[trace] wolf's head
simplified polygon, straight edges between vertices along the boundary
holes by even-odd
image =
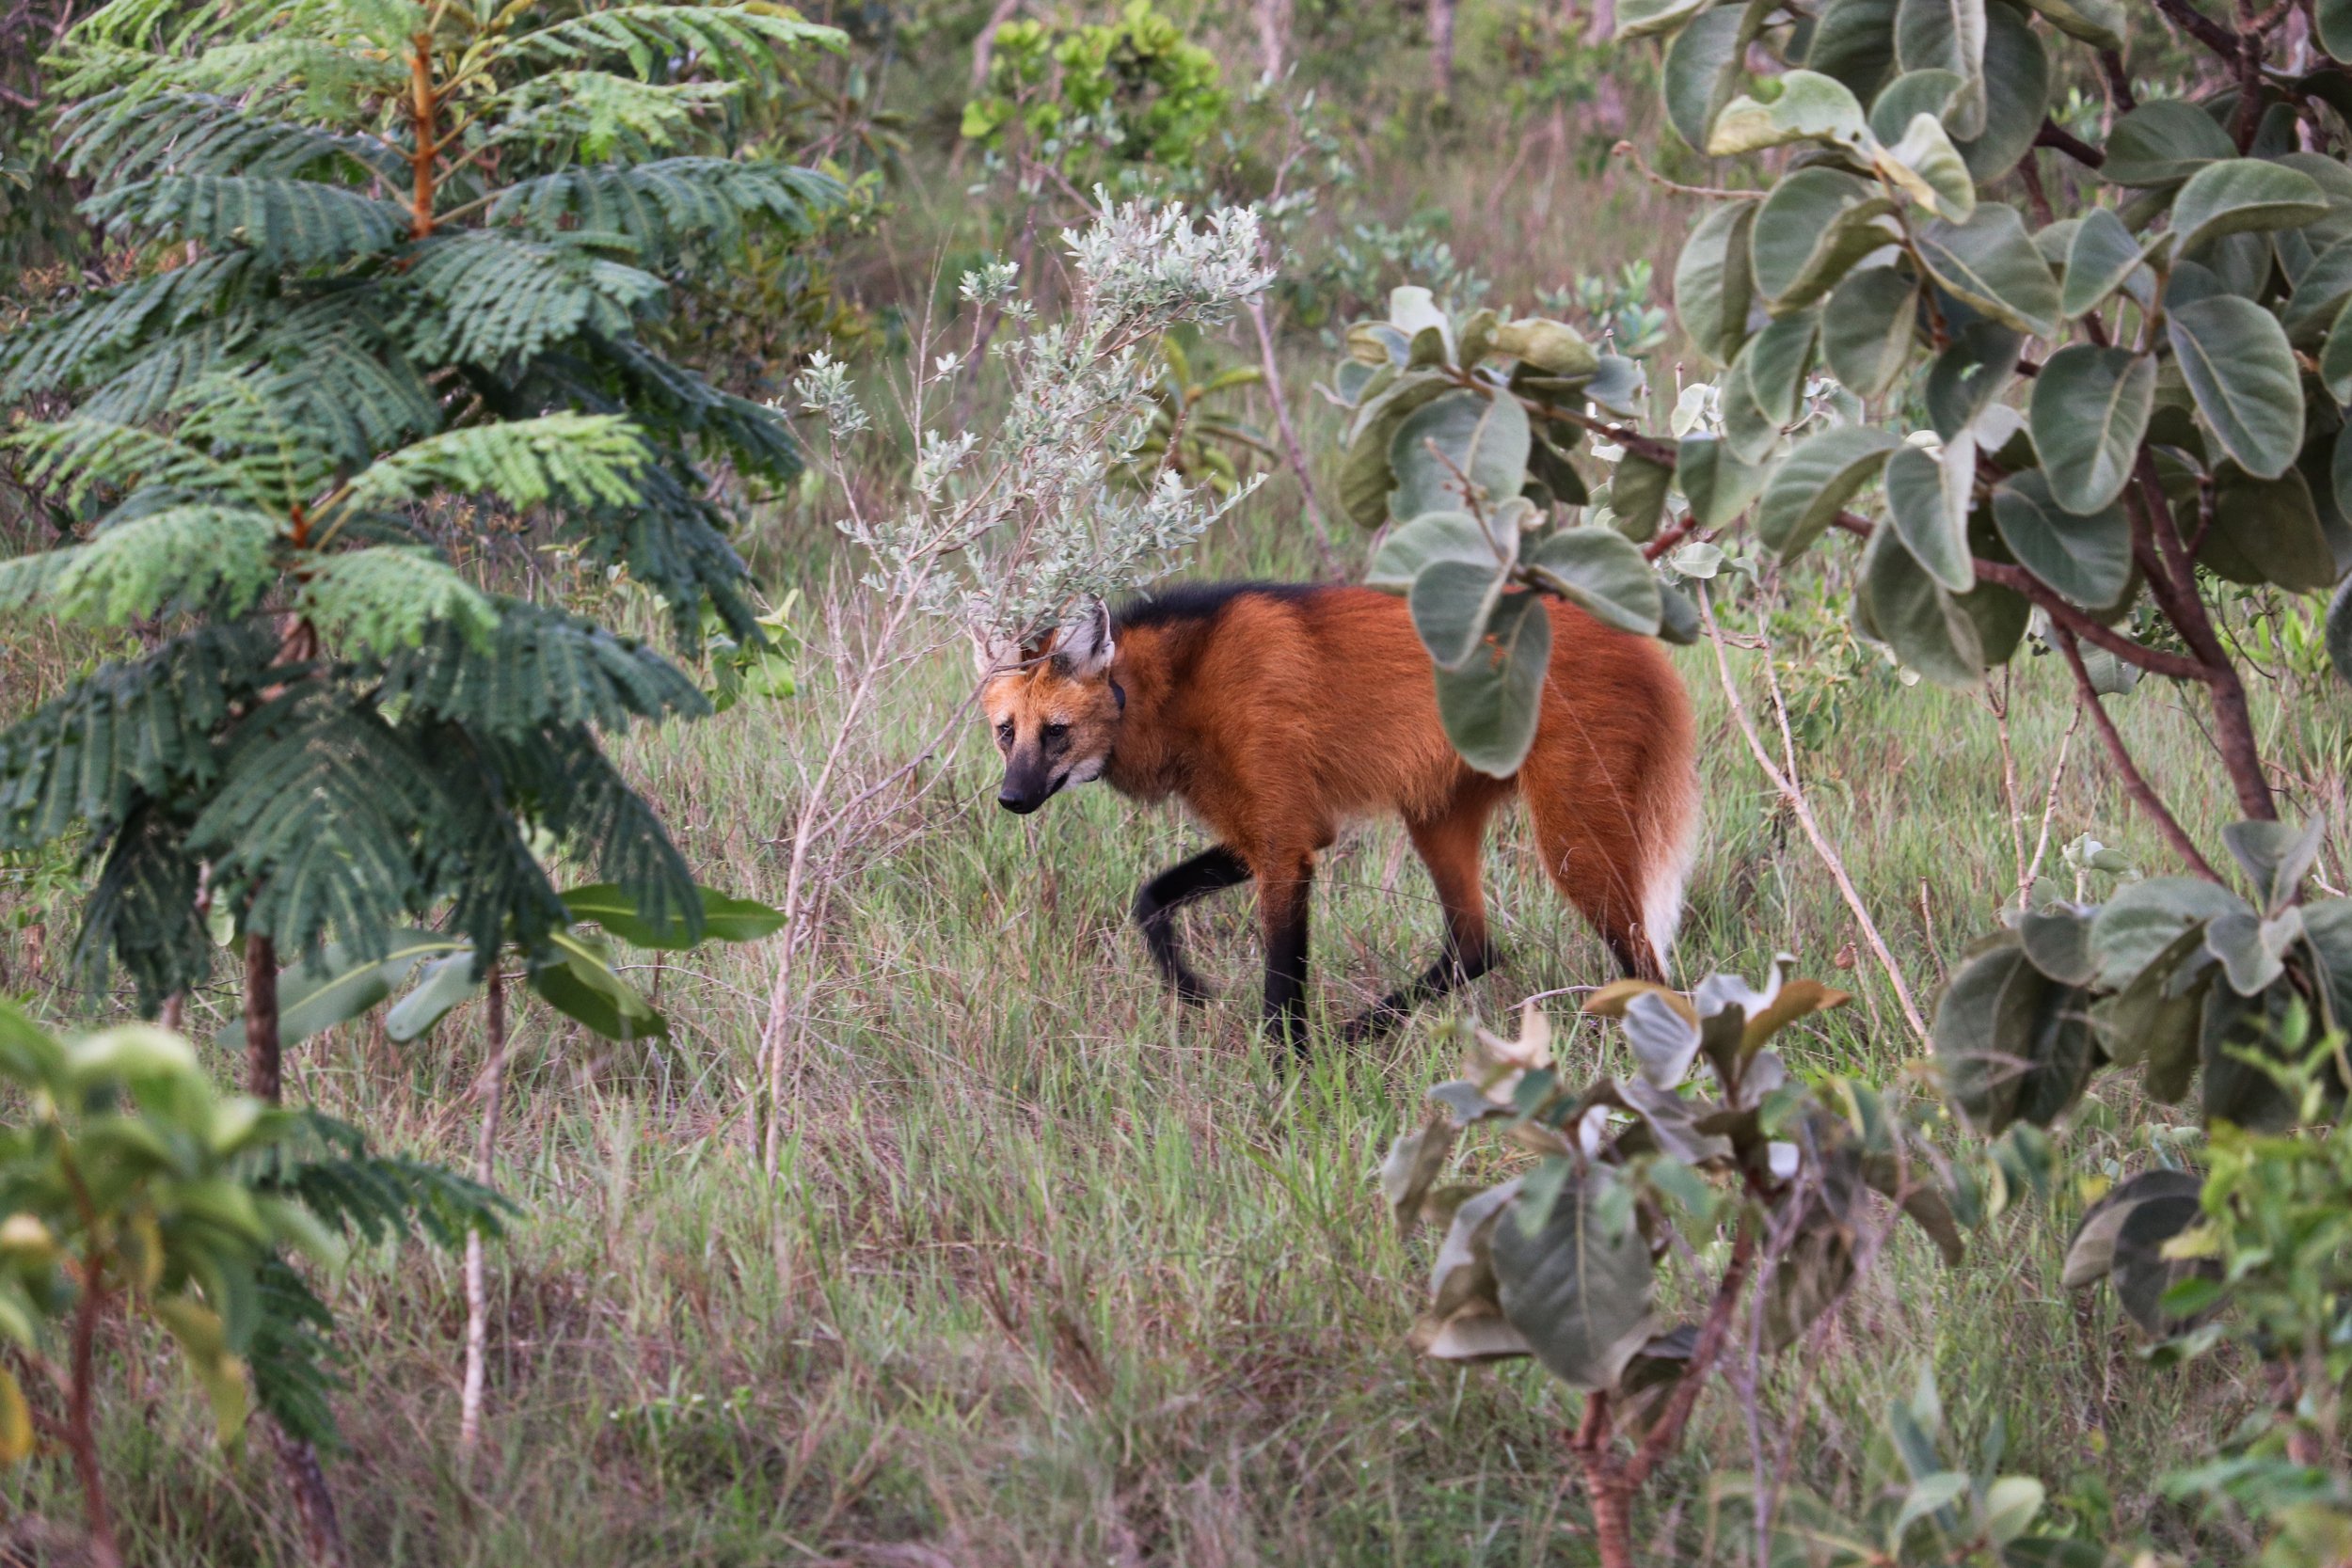
[[[982,645],[977,653],[983,676],[982,707],[1006,764],[998,803],[1018,815],[1032,812],[1066,786],[1100,779],[1108,766],[1121,721],[1125,695],[1110,675],[1115,647],[1108,609],[1091,600],[1071,625],[1059,628],[1036,649],[1014,649],[1002,644]]]

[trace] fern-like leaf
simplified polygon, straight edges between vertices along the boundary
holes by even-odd
[[[103,666],[0,735],[0,847],[25,848],[51,843],[83,822],[103,829],[123,819],[140,795],[185,800],[199,799],[218,776],[220,763],[215,737],[236,704],[248,701],[269,675],[277,642],[268,627],[235,621],[209,626],[169,640],[144,658]]]
[[[113,357],[160,333],[173,333],[204,315],[222,309],[232,299],[250,298],[255,270],[250,252],[231,251],[82,298],[63,311],[0,337],[0,399],[13,401],[83,381]]]
[[[476,732],[518,738],[550,725],[588,725],[607,731],[621,729],[634,717],[700,716],[709,711],[707,698],[687,675],[653,648],[579,616],[517,600],[501,600],[488,648],[477,648],[446,625],[431,628],[417,645],[395,656],[386,667],[380,700],[422,716],[456,721]]]
[[[779,49],[808,45],[836,50],[846,46],[846,35],[834,28],[812,24],[782,7],[761,4],[675,5],[630,4],[591,9],[516,35],[512,46],[518,60],[548,66],[577,66],[626,60],[640,78],[651,78],[659,65],[681,55],[693,55],[702,70],[732,80],[774,83],[783,77]]]
[[[152,1017],[169,995],[202,982],[209,976],[215,947],[198,904],[200,863],[186,847],[184,824],[173,818],[158,801],[136,804],[114,835],[95,886],[85,903],[74,964],[81,983],[89,995],[103,995],[111,965],[118,961],[136,984],[141,1013]]]
[[[489,648],[500,619],[489,599],[430,549],[413,546],[382,546],[313,557],[308,565],[296,569],[305,577],[298,604],[330,646],[361,655],[384,656],[421,645],[429,632],[443,627],[480,651]]]
[[[351,505],[375,507],[421,498],[439,488],[493,495],[517,508],[562,500],[583,504],[628,505],[638,498],[634,478],[646,459],[644,439],[627,420],[613,415],[564,413],[443,432],[380,458],[352,481],[346,493]]]
[[[146,484],[191,495],[222,495],[267,509],[276,500],[266,474],[215,456],[179,438],[140,426],[87,418],[29,426],[11,440],[33,455],[26,473],[33,483],[58,487],[71,504],[81,504],[101,482],[119,490]]]
[[[86,209],[112,232],[139,231],[151,236],[196,242],[209,247],[249,249],[263,267],[304,266],[349,260],[389,249],[407,237],[411,219],[406,208],[344,187],[304,180],[242,175],[161,175],[107,189]]]
[[[493,135],[495,142],[533,148],[563,158],[599,165],[618,153],[638,161],[676,146],[691,135],[697,120],[739,92],[736,83],[650,83],[598,71],[557,71],[528,79],[504,98],[508,114]]]
[[[314,179],[326,174],[405,182],[410,170],[400,150],[376,138],[273,118],[238,100],[215,94],[179,91],[135,94],[119,89],[79,103],[67,119],[67,167],[78,177],[129,181],[161,173]]]
[[[700,895],[685,863],[652,808],[622,777],[584,725],[551,729],[519,742],[484,736],[480,747],[511,793],[515,804],[596,865],[602,879],[621,883],[645,919],[658,927],[679,921],[691,941],[699,940],[703,918]]]
[[[740,244],[748,218],[764,217],[798,230],[812,225],[816,213],[841,200],[842,186],[818,171],[768,162],[741,162],[708,156],[680,156],[632,166],[571,168],[521,181],[495,194],[488,214],[491,223],[516,223],[547,239],[571,229],[626,236],[647,261],[669,262],[697,245],[726,251]]]
[[[591,249],[594,235],[573,234],[560,242],[537,243],[509,234],[469,232],[429,242],[421,247],[408,281],[434,309],[415,321],[415,354],[425,359],[449,358],[489,368],[514,358],[528,359],[548,345],[590,329],[616,335],[631,331],[636,309],[660,297],[666,288],[660,279],[631,266],[599,257]]]
[[[197,503],[173,506],[102,529],[83,546],[53,553],[72,558],[55,574],[46,599],[55,612],[66,618],[112,625],[154,616],[167,608],[196,609],[212,605],[227,615],[240,615],[256,601],[277,577],[272,550],[279,533],[276,518],[251,508]]]
[[[270,936],[287,954],[315,950],[332,928],[352,938],[390,927],[421,900],[413,847],[416,834],[445,809],[432,771],[378,716],[362,710],[306,704],[296,697],[281,699],[278,715],[244,725],[229,751],[222,786],[191,828],[190,844],[213,862],[215,878],[250,890],[246,928]]]

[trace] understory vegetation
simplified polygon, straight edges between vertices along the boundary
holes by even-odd
[[[2352,1019],[2352,5],[2091,0],[1569,0],[812,6],[0,0],[0,1560],[14,1563],[1687,1564],[2352,1564],[2352,1153],[2339,1133]],[[1179,814],[1084,788],[1035,816],[1001,813],[971,662],[1169,577],[1368,582],[1405,597],[1461,755],[1500,775],[1526,754],[1549,647],[1544,596],[1667,644],[1695,707],[1704,820],[1668,988],[1631,983],[1549,884],[1515,810],[1490,835],[1486,887],[1502,967],[1368,1047],[1338,1030],[1429,960],[1441,915],[1401,826],[1357,826],[1318,863],[1309,1053],[1261,1036],[1255,911],[1240,892],[1180,916],[1214,1000],[1177,1007],[1129,920],[1138,886],[1209,841]]]

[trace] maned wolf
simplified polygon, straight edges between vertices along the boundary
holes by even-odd
[[[1309,894],[1315,858],[1351,819],[1398,815],[1433,879],[1448,922],[1439,961],[1347,1025],[1348,1038],[1365,1038],[1492,967],[1480,875],[1483,830],[1495,808],[1515,792],[1525,800],[1548,872],[1630,974],[1661,980],[1692,850],[1698,810],[1692,721],[1681,681],[1655,640],[1610,629],[1566,603],[1552,603],[1553,648],[1534,746],[1515,778],[1493,780],[1462,763],[1440,727],[1433,672],[1402,598],[1358,587],[1243,583],[1179,586],[1112,613],[1096,602],[1037,648],[982,647],[983,705],[1005,760],[999,803],[1026,815],[1067,785],[1103,779],[1138,801],[1179,798],[1216,835],[1218,846],[1166,870],[1142,888],[1133,911],[1158,968],[1187,1002],[1208,995],[1178,950],[1172,913],[1184,902],[1254,878],[1265,946],[1264,1022],[1295,1048],[1304,1046]]]

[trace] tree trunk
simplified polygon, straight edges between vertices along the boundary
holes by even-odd
[[[487,1310],[484,1240],[478,1229],[468,1234],[465,1262],[465,1287],[468,1314],[465,1367],[458,1447],[461,1462],[469,1461],[479,1443],[483,1397],[486,1372]],[[485,1111],[477,1143],[474,1176],[484,1185],[489,1184],[502,1100],[502,1081],[506,1052],[506,1031],[501,977],[494,965],[488,976],[485,999],[485,1028],[488,1058],[484,1076]]]
[[[282,1100],[282,1067],[279,1032],[278,969],[272,941],[258,933],[249,933],[246,942],[246,1092],[274,1105]],[[259,1422],[268,1433],[292,1493],[309,1558],[322,1568],[344,1568],[347,1559],[336,1507],[315,1449],[262,1416]]]
[[[278,990],[278,972],[272,941],[264,935],[248,933],[246,943],[245,1021],[246,1053],[246,1091],[274,1106],[282,1101],[282,1084]]]

